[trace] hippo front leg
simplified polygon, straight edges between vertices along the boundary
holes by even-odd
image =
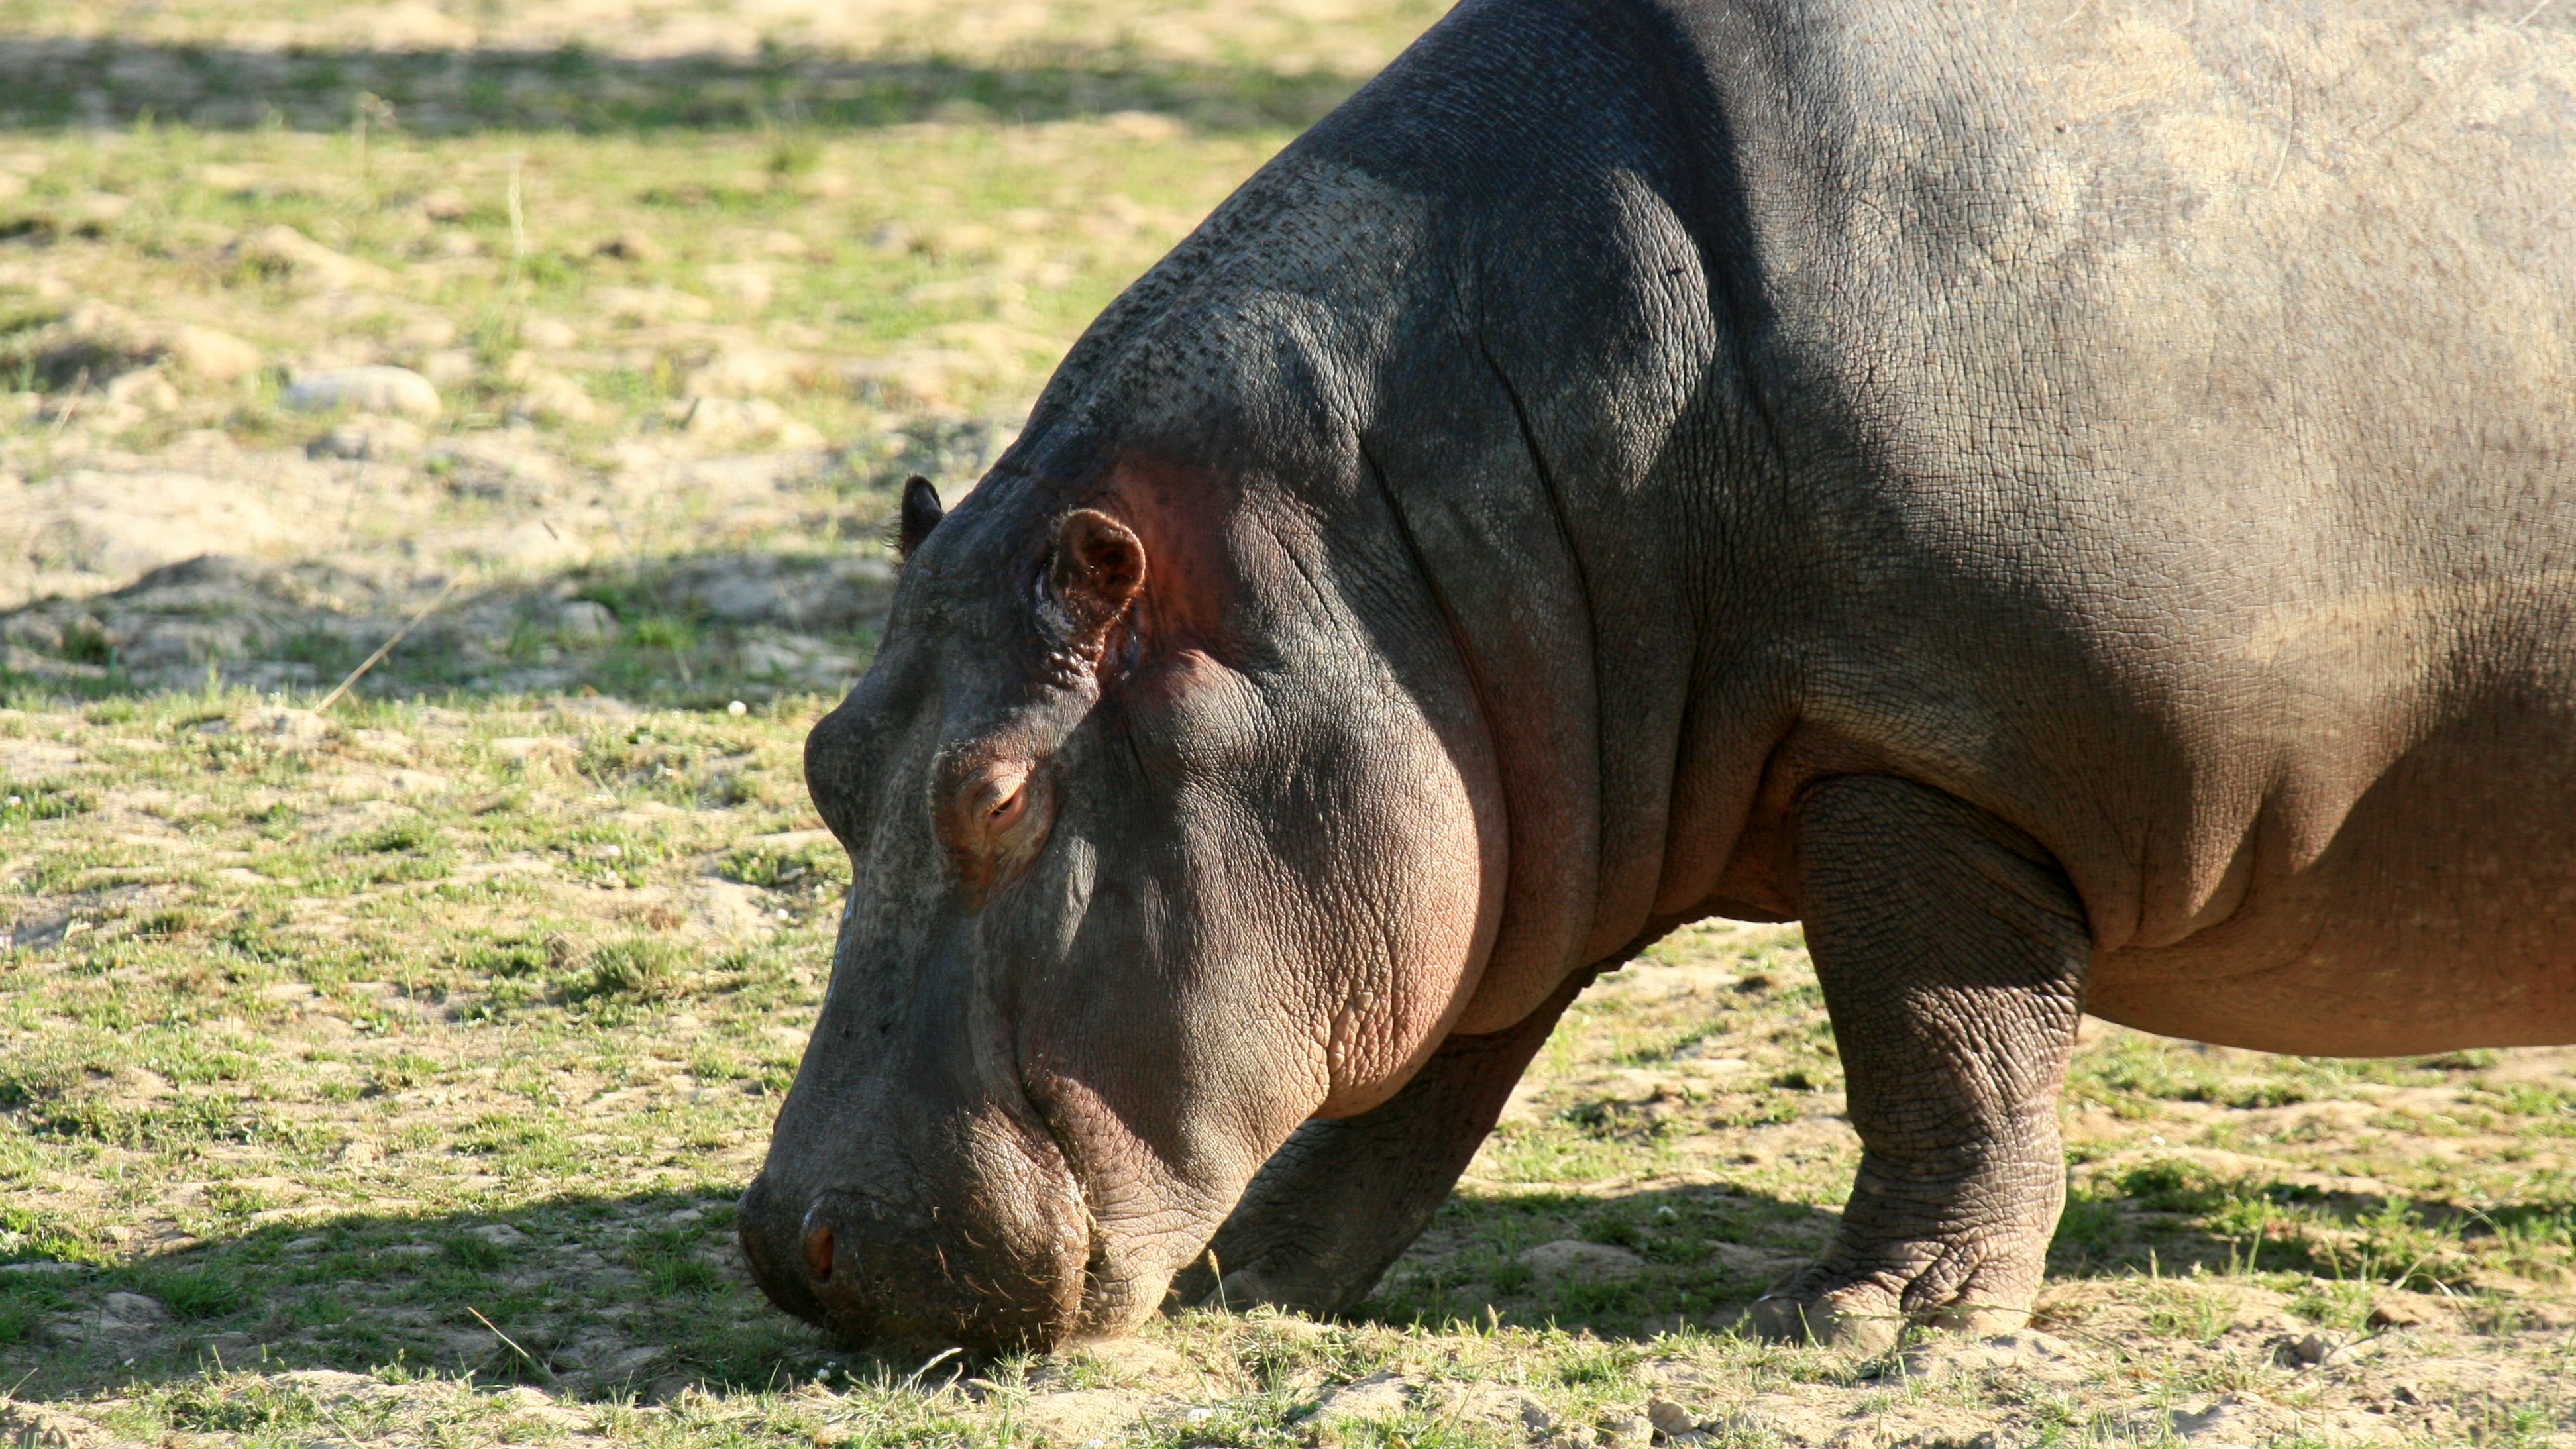
[[[1572,999],[1599,973],[1597,968],[1580,973],[1522,1022],[1499,1033],[1449,1037],[1395,1096],[1374,1109],[1348,1118],[1311,1120],[1299,1128],[1257,1175],[1210,1245],[1229,1307],[1266,1303],[1319,1316],[1343,1311],[1365,1297],[1383,1273],[1423,1231],[1495,1123],[1519,1079]],[[1218,1300],[1217,1281],[1204,1255],[1173,1282],[1172,1302],[1189,1306]]]
[[[1753,1325],[1771,1336],[1803,1336],[1869,1351],[1890,1345],[1906,1322],[2000,1333],[2026,1322],[2064,1196],[2064,1161],[2055,1113],[2084,999],[2090,951],[2083,911],[2061,871],[2029,837],[1946,795],[1889,777],[1854,776],[1824,781],[1805,796],[1797,834],[1805,929],[1844,1065],[1849,1116],[1863,1141],[1864,1157],[1837,1236],[1820,1260],[1754,1306]]]

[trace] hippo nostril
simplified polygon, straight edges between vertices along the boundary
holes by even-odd
[[[805,1240],[804,1251],[807,1264],[816,1281],[829,1280],[834,1264],[834,1231],[829,1224],[821,1224],[811,1228]]]

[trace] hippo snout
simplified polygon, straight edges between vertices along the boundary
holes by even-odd
[[[1053,1184],[1021,1182],[1018,1191],[964,1191],[932,1195],[835,1185],[796,1191],[765,1170],[741,1198],[738,1232],[753,1275],[775,1304],[861,1348],[901,1354],[957,1346],[979,1351],[1049,1350],[1072,1336],[1080,1319],[1088,1232],[1070,1192],[1044,1190]]]

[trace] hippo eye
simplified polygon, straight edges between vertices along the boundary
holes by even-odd
[[[1036,823],[1045,803],[1039,785],[1032,783],[1027,765],[992,761],[961,783],[942,829],[951,850],[956,853],[968,878],[981,888],[995,885],[1027,861],[1044,835]]]
[[[999,792],[998,798],[990,798],[982,810],[982,821],[989,836],[1005,831],[1025,813],[1027,794],[1025,781],[1013,780],[1006,783],[996,782]]]
[[[964,803],[966,807],[965,819],[970,847],[989,848],[1004,841],[1011,831],[1027,814],[1030,799],[1026,772],[1003,765],[987,769],[969,786]]]

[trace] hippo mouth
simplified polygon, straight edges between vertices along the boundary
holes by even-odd
[[[1031,1144],[1018,1132],[1004,1145],[976,1132],[979,1150],[962,1153],[937,1172],[879,1173],[801,1189],[775,1158],[742,1197],[738,1222],[745,1259],[764,1292],[778,1307],[861,1349],[894,1352],[931,1351],[952,1347],[995,1352],[1053,1349],[1082,1334],[1116,1292],[1117,1275],[1093,1273],[1094,1235],[1079,1186],[1053,1144]]]

